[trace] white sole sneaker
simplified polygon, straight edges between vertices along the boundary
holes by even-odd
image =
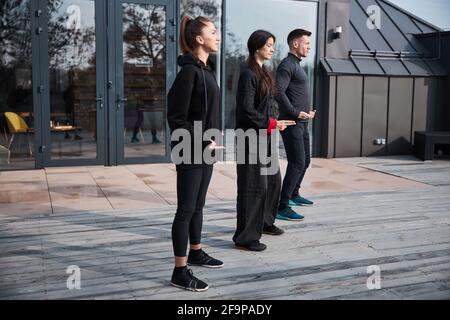
[[[172,282],[170,282],[171,285],[175,287],[191,291],[196,292],[202,292],[208,290],[209,286],[205,287],[207,288],[201,289],[191,288],[178,285]]]
[[[215,266],[200,264],[192,264],[188,262],[187,265],[190,266],[199,266],[209,268],[221,268],[224,266],[222,265],[224,264]]]

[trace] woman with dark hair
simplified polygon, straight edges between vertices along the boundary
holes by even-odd
[[[220,98],[220,90],[216,81],[213,64],[209,58],[209,54],[218,51],[220,39],[213,23],[204,17],[191,18],[186,16],[181,19],[180,38],[180,45],[183,55],[178,57],[178,64],[181,68],[168,94],[168,108],[167,117],[171,133],[178,129],[184,129],[190,136],[190,148],[194,151],[194,144],[199,144],[205,148],[213,149],[217,147],[214,141],[207,143],[201,141],[194,141],[194,121],[200,121],[202,125],[201,139],[205,130],[219,128]],[[176,164],[177,178],[177,209],[172,228],[172,237],[175,259],[175,266],[170,283],[177,287],[193,291],[204,291],[208,289],[207,284],[193,276],[192,270],[187,268],[187,264],[215,268],[223,267],[223,262],[213,258],[201,249],[201,233],[203,217],[203,210],[207,191],[213,171],[213,165],[205,162],[202,157],[201,163],[186,161]],[[189,256],[185,256],[189,239],[190,246]],[[184,141],[172,141],[172,148],[179,143]]]
[[[238,84],[236,103],[236,129],[241,129],[245,131],[251,129],[256,129],[258,149],[262,141],[267,147],[266,156],[270,156],[270,135],[273,129],[284,130],[287,126],[295,125],[295,121],[286,120],[280,121],[270,117],[274,100],[275,86],[273,78],[263,63],[271,58],[274,52],[275,36],[269,32],[262,30],[257,30],[251,34],[247,44],[249,52],[249,56],[245,66],[241,72]],[[262,170],[265,166],[258,158],[256,164],[249,163],[251,144],[246,141],[244,150],[237,150],[245,153],[245,163],[237,163],[237,227],[233,238],[236,248],[253,251],[262,251],[266,249],[265,245],[259,241],[263,233],[274,235],[280,235],[284,232],[273,224],[276,216],[281,186],[281,177],[279,169],[273,174],[263,174]],[[261,134],[260,129],[267,130],[267,134]]]

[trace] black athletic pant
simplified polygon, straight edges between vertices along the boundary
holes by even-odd
[[[294,126],[290,126],[281,132],[282,137],[287,157],[288,164],[282,187],[279,209],[282,210],[288,205],[289,199],[299,194],[299,189],[306,171],[310,164],[310,144],[308,128],[308,122],[301,122]]]
[[[272,175],[266,175],[262,174],[261,169],[267,166],[260,163],[254,164],[248,164],[248,144],[246,150],[246,164],[237,164],[237,225],[233,240],[237,245],[248,245],[253,242],[259,241],[262,235],[264,226],[272,226],[274,223],[280,197],[281,183],[281,175],[279,169]],[[270,157],[270,138],[268,138],[268,154]]]
[[[177,171],[177,212],[172,227],[172,239],[175,256],[182,257],[186,256],[187,245],[189,240],[190,244],[199,244],[201,241],[201,235],[203,215],[203,209],[208,188],[211,178],[213,170],[213,165],[203,165],[198,167],[180,170]]]

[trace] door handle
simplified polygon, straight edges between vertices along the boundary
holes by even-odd
[[[96,102],[100,102],[100,105],[99,106],[101,110],[103,107],[103,99],[102,95],[99,95],[99,97],[96,97],[95,100]]]
[[[116,99],[117,105],[117,109],[120,109],[121,104],[127,102],[128,100],[129,99],[122,97],[121,99],[120,95],[117,95],[117,101]]]

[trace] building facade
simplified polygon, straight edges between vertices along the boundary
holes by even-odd
[[[215,23],[222,36],[221,50],[215,55],[217,79],[222,91],[222,127],[229,142],[233,140],[236,89],[240,66],[247,56],[246,41],[255,29],[267,29],[277,37],[276,52],[269,64],[274,70],[288,51],[286,36],[293,28],[303,28],[312,31],[312,49],[309,57],[302,62],[308,76],[313,105],[318,111],[317,119],[311,124],[313,156],[335,157],[402,153],[410,151],[412,129],[433,128],[434,122],[426,119],[431,115],[436,118],[449,107],[443,98],[448,88],[448,70],[441,66],[436,50],[426,50],[426,45],[416,46],[421,41],[432,41],[431,36],[440,30],[382,0],[284,1],[266,0],[57,0],[6,0],[1,2],[0,49],[0,170],[79,165],[113,165],[170,161],[169,133],[166,121],[166,94],[177,72],[179,20],[183,14],[208,16]],[[367,9],[371,4],[381,8],[382,23],[392,22],[406,40],[388,39],[383,29],[363,30],[365,22],[371,17]],[[408,141],[401,147],[374,146],[373,139],[384,138],[388,145],[402,137]],[[409,65],[412,58],[425,60],[426,70],[421,73]],[[438,108],[433,101],[423,101],[424,94],[442,98]],[[392,57],[383,57],[373,56],[375,50],[392,51]],[[393,64],[396,59],[405,69],[400,75]],[[417,52],[415,57],[398,55],[398,52]],[[405,109],[410,110],[410,117],[398,126],[396,122],[406,118]],[[337,26],[343,27],[339,38],[333,33]],[[422,92],[431,82],[434,91]],[[422,33],[423,40],[410,33]],[[420,125],[406,129],[408,123]],[[414,25],[418,30],[406,30]]]

